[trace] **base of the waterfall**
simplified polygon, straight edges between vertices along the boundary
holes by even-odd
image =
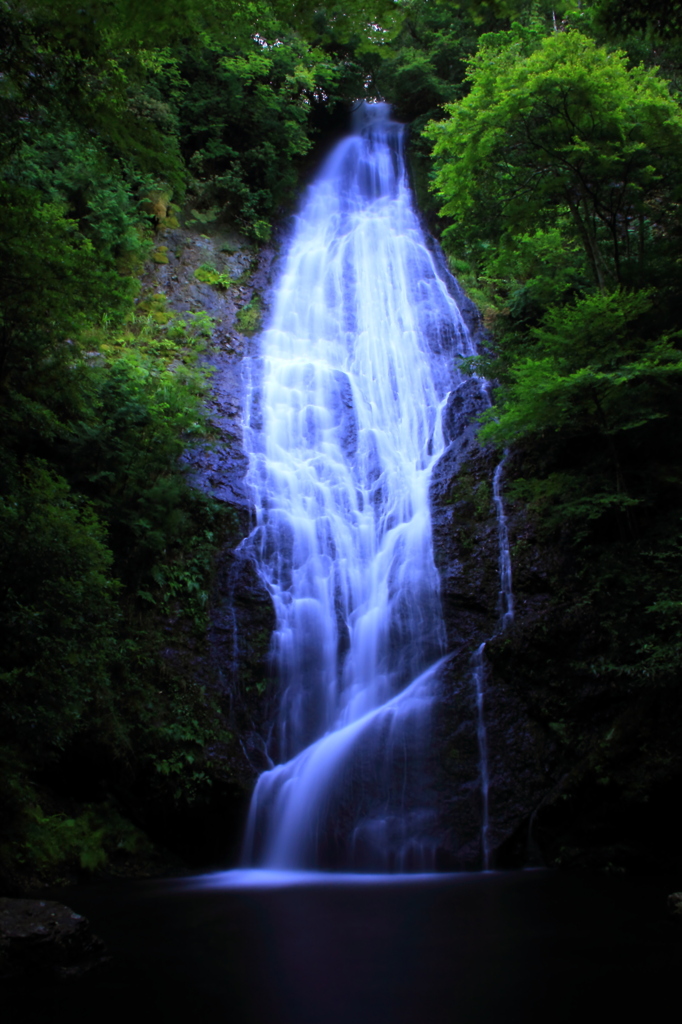
[[[471,873],[437,873],[431,872],[385,873],[333,872],[309,870],[293,870],[258,868],[242,868],[196,876],[176,880],[175,884],[181,888],[194,889],[244,889],[287,888],[301,886],[366,886],[441,883],[446,879],[471,878]]]

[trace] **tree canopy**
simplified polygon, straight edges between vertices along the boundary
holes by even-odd
[[[451,117],[430,127],[438,169],[434,184],[443,202],[440,212],[454,222],[445,232],[454,247],[459,239],[472,246],[494,240],[498,245],[514,245],[514,239],[532,229],[549,230],[561,221],[571,220],[571,237],[582,245],[586,261],[598,286],[640,282],[651,240],[677,216],[682,162],[682,118],[679,105],[671,96],[666,82],[644,66],[629,68],[625,54],[606,50],[575,30],[538,38],[532,30],[518,30],[484,37],[469,72],[470,94],[447,109]]]

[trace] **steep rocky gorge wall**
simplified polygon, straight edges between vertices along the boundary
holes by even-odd
[[[450,657],[442,676],[442,701],[437,719],[436,770],[441,817],[452,866],[465,869],[482,866],[481,830],[482,826],[481,766],[478,733],[479,717],[473,673],[473,656],[482,643],[491,648],[500,632],[499,591],[500,587],[498,522],[493,500],[493,477],[500,456],[480,447],[476,439],[476,418],[488,404],[479,380],[468,380],[450,395],[444,422],[449,447],[434,470],[431,489],[435,557],[441,580],[441,591]],[[521,695],[496,674],[486,658],[484,716],[488,747],[490,842],[494,863],[523,864],[529,859],[528,822],[553,779],[552,741],[531,717]],[[536,571],[527,592],[524,579],[513,578],[516,618],[512,629],[522,629],[533,608],[542,603],[547,580]],[[514,535],[520,524],[513,520]]]
[[[477,444],[475,420],[487,403],[478,381],[469,380],[450,396],[445,421],[449,446],[434,472],[431,492],[435,555],[440,575],[450,657],[442,677],[442,701],[437,718],[434,757],[441,817],[448,853],[445,863],[456,868],[481,867],[482,809],[478,720],[472,658],[480,644],[485,643],[485,722],[487,734],[491,865],[509,867],[542,864],[615,870],[654,870],[672,865],[675,848],[672,810],[679,781],[680,712],[674,693],[662,696],[639,689],[615,691],[613,681],[599,671],[605,644],[589,595],[584,594],[571,537],[547,534],[530,510],[507,494],[505,498],[513,572],[515,620],[502,632],[499,619],[499,544],[492,480],[500,455]],[[518,449],[505,460],[503,486],[524,475],[528,453]]]
[[[599,657],[599,642],[575,577],[566,538],[542,538],[528,510],[506,494],[515,604],[515,622],[502,634],[499,627],[499,539],[492,480],[500,455],[476,442],[476,419],[487,402],[479,380],[468,380],[451,395],[443,422],[448,446],[433,474],[431,492],[434,542],[450,655],[441,677],[441,698],[434,724],[433,765],[443,837],[443,868],[480,868],[482,811],[478,716],[471,658],[482,643],[486,643],[485,712],[488,752],[491,863],[500,867],[542,863],[619,868],[655,864],[662,851],[658,824],[671,784],[671,774],[641,749],[674,740],[675,728],[660,729],[661,719],[672,721],[678,713],[628,700],[614,707],[602,686],[574,663]],[[208,360],[214,367],[210,413],[215,432],[214,447],[189,457],[194,483],[232,510],[238,522],[237,540],[248,535],[253,520],[244,478],[247,467],[242,434],[245,359],[257,361],[257,342],[238,313],[257,299],[267,310],[277,252],[270,246],[257,251],[231,232],[213,231],[210,237],[175,227],[162,234],[166,262],[154,263],[144,282],[144,295],[165,294],[170,311],[205,310],[216,320]],[[232,809],[233,850],[237,849],[241,818],[254,778],[267,766],[266,741],[278,699],[267,656],[274,620],[272,604],[251,562],[232,541],[219,555],[211,599],[211,625],[207,643],[194,665],[195,676],[218,691],[225,716],[238,741],[229,770],[240,782],[242,794]],[[224,290],[196,279],[195,271],[208,262],[235,282]],[[524,472],[523,452],[515,452],[505,463],[503,488]],[[476,310],[463,295],[457,295],[474,334],[480,330]]]
[[[431,491],[436,559],[440,574],[450,657],[442,678],[442,701],[437,712],[434,762],[446,854],[443,866],[475,868],[481,864],[481,795],[476,703],[471,661],[474,650],[497,633],[499,580],[497,520],[492,500],[492,478],[498,459],[492,451],[481,450],[476,441],[476,418],[486,403],[480,382],[470,380],[450,396],[444,424],[449,447],[435,470]],[[218,232],[208,237],[177,229],[164,234],[169,264],[154,265],[145,287],[165,293],[171,310],[205,309],[216,321],[209,361],[216,368],[212,379],[211,418],[217,438],[211,450],[194,453],[190,460],[194,483],[236,511],[241,539],[249,533],[253,515],[244,483],[247,461],[243,448],[242,425],[246,364],[257,362],[257,339],[239,330],[238,312],[258,294],[267,311],[275,259],[272,247],[256,252],[235,236]],[[250,559],[231,543],[219,556],[212,597],[207,663],[200,669],[218,690],[227,716],[238,736],[241,755],[237,770],[246,791],[267,764],[266,741],[277,700],[276,686],[269,676],[268,651],[274,620],[272,605]],[[527,823],[553,780],[549,756],[556,743],[529,716],[522,699],[491,672],[487,683],[486,716],[490,747],[492,848],[511,851],[501,858],[520,864],[527,859]],[[222,291],[195,279],[195,270],[207,261],[242,283]],[[518,585],[519,624],[529,608],[537,608],[546,579],[530,570],[530,588],[538,592],[533,599]],[[456,295],[474,334],[480,330],[476,310],[462,293]]]
[[[450,394],[442,420],[447,448],[433,471],[430,491],[435,560],[439,574],[449,657],[441,673],[441,698],[434,721],[433,770],[443,837],[443,868],[476,869],[483,865],[482,829],[483,817],[479,710],[477,703],[473,657],[482,644],[491,649],[500,633],[500,547],[498,518],[493,495],[493,478],[501,456],[477,443],[478,418],[490,401],[490,387],[478,378],[467,379]],[[529,713],[522,696],[496,674],[485,657],[484,723],[487,735],[489,788],[489,844],[493,864],[513,866],[527,863],[532,856],[528,840],[528,823],[554,778],[551,752],[555,744]],[[546,602],[549,583],[538,564],[513,582],[517,610],[515,628],[520,628],[533,609]],[[479,346],[486,342],[478,311],[453,279],[449,279],[467,326]],[[524,528],[522,515],[510,520],[515,541]]]
[[[187,454],[191,483],[220,502],[235,528],[230,530],[230,540],[217,557],[210,596],[210,626],[206,641],[193,651],[190,665],[184,668],[198,684],[207,686],[217,696],[226,721],[236,741],[231,751],[209,751],[209,756],[225,763],[229,794],[217,802],[216,813],[227,819],[220,830],[227,838],[233,857],[238,850],[245,809],[254,778],[266,765],[263,740],[271,713],[272,690],[268,675],[268,654],[274,622],[272,603],[250,560],[240,555],[239,544],[252,528],[252,510],[244,481],[249,462],[244,451],[242,429],[245,361],[254,355],[254,331],[269,300],[273,263],[277,255],[275,246],[255,247],[233,230],[213,226],[209,234],[178,226],[161,229],[155,256],[143,280],[140,303],[154,303],[154,296],[165,297],[164,309],[171,313],[208,312],[214,324],[205,360],[212,369],[209,409],[213,443]],[[202,279],[201,267],[210,267],[223,278],[217,285]],[[165,655],[177,665],[178,653],[168,650]]]

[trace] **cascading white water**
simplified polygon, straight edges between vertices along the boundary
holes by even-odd
[[[277,766],[261,775],[252,802],[246,840],[246,860],[263,866],[287,868],[346,865],[382,871],[433,867],[432,807],[428,791],[428,722],[444,639],[437,574],[433,559],[428,491],[430,474],[443,449],[441,410],[455,379],[453,356],[473,354],[473,346],[457,305],[427,245],[414,208],[405,169],[403,127],[391,120],[387,104],[362,104],[351,135],[336,146],[306,194],[290,240],[268,328],[262,333],[262,364],[250,388],[246,432],[258,524],[248,542],[275,605],[277,623],[271,653],[283,696],[269,754]]]
[[[493,499],[496,511],[498,530],[500,589],[498,599],[498,610],[500,618],[500,631],[506,629],[514,619],[514,600],[512,582],[512,569],[507,522],[502,492],[502,479],[506,454],[495,470],[493,478]]]

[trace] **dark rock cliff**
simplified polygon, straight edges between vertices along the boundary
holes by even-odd
[[[210,596],[210,625],[205,641],[194,644],[190,652],[168,651],[167,655],[176,668],[215,694],[234,742],[230,748],[207,752],[224,770],[225,792],[216,796],[210,809],[198,812],[202,820],[180,821],[175,830],[194,835],[193,849],[181,849],[188,862],[217,858],[217,862],[237,856],[249,794],[256,776],[265,766],[264,741],[272,711],[268,656],[275,618],[272,603],[250,559],[239,547],[253,526],[253,511],[244,481],[249,464],[243,445],[245,370],[253,354],[253,336],[259,313],[268,311],[275,246],[255,248],[233,231],[214,229],[209,236],[176,226],[163,231],[163,262],[153,263],[144,279],[141,300],[154,295],[165,295],[165,310],[180,313],[204,311],[214,320],[212,333],[205,359],[212,370],[209,413],[214,443],[188,455],[191,483],[220,502],[228,523],[227,538],[216,560]],[[221,288],[197,279],[196,272],[203,266],[210,266],[231,282]],[[258,312],[245,318],[250,309]],[[173,849],[179,844],[173,836]]]
[[[445,422],[448,447],[433,473],[431,492],[435,559],[441,578],[441,592],[450,658],[442,675],[442,698],[436,720],[438,759],[436,767],[441,814],[450,864],[462,868],[481,867],[482,804],[477,702],[473,673],[473,655],[484,642],[487,651],[496,644],[500,631],[499,593],[500,587],[498,523],[493,500],[493,476],[500,457],[476,442],[476,419],[487,403],[478,380],[469,380],[450,395]],[[490,843],[495,863],[522,864],[530,857],[527,840],[528,825],[534,811],[553,780],[552,741],[531,714],[522,697],[486,659],[484,715],[488,746]],[[539,571],[528,579],[513,577],[516,615],[511,631],[523,630],[546,598],[548,582]]]
[[[491,863],[499,867],[545,864],[615,870],[649,870],[670,866],[674,857],[674,815],[670,813],[680,782],[681,713],[675,693],[614,686],[613,680],[597,670],[606,650],[595,604],[585,593],[571,538],[546,534],[523,503],[506,498],[515,608],[514,622],[502,632],[499,620],[499,544],[491,481],[500,456],[476,443],[475,419],[486,404],[478,382],[471,379],[450,396],[445,423],[449,446],[433,473],[431,493],[434,539],[450,657],[442,675],[442,697],[435,723],[434,764],[445,844],[444,865],[459,868],[479,867],[482,862],[482,804],[477,711],[472,659],[480,644],[485,643],[485,723],[487,732]],[[504,478],[508,483],[524,473],[524,452],[516,451],[505,462]]]

